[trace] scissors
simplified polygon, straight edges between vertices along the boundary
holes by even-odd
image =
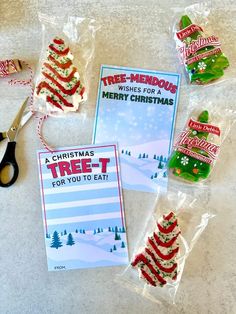
[[[15,156],[16,138],[21,127],[23,127],[25,123],[29,120],[32,115],[31,111],[26,110],[27,103],[29,98],[28,96],[22,105],[8,131],[4,132],[0,132],[0,142],[5,139],[8,139],[6,150],[2,160],[0,163],[0,187],[8,187],[14,184],[17,179],[19,172],[19,168]],[[9,166],[13,172],[11,175],[8,168]],[[6,171],[7,175],[4,175]]]

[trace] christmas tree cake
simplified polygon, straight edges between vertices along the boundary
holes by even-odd
[[[174,175],[190,181],[198,181],[202,179],[206,179],[209,175],[215,160],[218,154],[219,150],[219,146],[207,141],[210,132],[211,133],[220,136],[220,129],[216,126],[210,125],[208,124],[209,116],[208,111],[203,111],[195,122],[191,117],[188,124],[188,128],[181,133],[177,140],[175,145],[175,149],[168,163],[168,167]]]
[[[184,14],[181,18],[179,25],[179,31],[176,32],[177,48],[184,63],[190,79],[190,83],[206,84],[213,80],[217,79],[224,75],[224,69],[229,66],[229,62],[226,56],[222,52],[220,47],[220,43],[217,37],[215,36],[204,37],[203,31],[201,27],[191,23],[192,22],[188,16]]]
[[[64,40],[56,37],[50,44],[47,50],[47,59],[43,64],[41,72],[42,76],[36,88],[36,97],[43,99],[46,103],[46,112],[59,111],[65,112],[78,110],[79,104],[87,98],[85,89],[80,80],[80,76],[72,61],[74,57],[71,53],[69,47],[65,44]]]
[[[180,232],[176,215],[172,211],[167,215],[162,217],[158,223],[157,221],[157,230],[154,231],[152,235],[148,237],[145,248],[143,249],[141,253],[137,254],[131,264],[134,268],[138,269],[141,278],[148,284],[152,286],[158,286],[163,287],[167,282],[171,282],[176,280],[178,273],[178,269],[177,258],[179,250],[179,244],[178,239]]]

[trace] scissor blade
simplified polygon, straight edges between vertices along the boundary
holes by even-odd
[[[22,105],[15,118],[12,124],[7,133],[8,138],[10,142],[14,141],[18,133],[19,129],[21,125],[21,120],[24,113],[25,109],[26,108],[29,97],[28,96]]]
[[[21,120],[20,124],[20,128],[22,128],[28,121],[32,116],[32,112],[30,111],[25,111]]]

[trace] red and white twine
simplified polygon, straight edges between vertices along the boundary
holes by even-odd
[[[33,75],[33,71],[30,65],[24,61],[20,62],[25,65],[25,67],[29,70],[30,74],[29,80],[21,80],[13,79],[8,82],[9,84],[13,86],[13,85],[30,86],[31,91],[30,94],[30,101],[29,108],[35,118],[38,119],[37,129],[37,133],[41,143],[45,149],[46,149],[51,152],[53,152],[53,149],[48,145],[43,136],[42,133],[43,122],[48,118],[48,115],[37,115],[37,112],[35,111],[33,99],[34,94]],[[4,77],[8,76],[9,74],[7,70],[9,66],[9,62],[12,62],[11,66],[15,67],[14,61],[13,63],[12,60],[7,60],[5,61],[1,61],[0,64],[0,70]]]
[[[5,61],[0,61],[0,73],[2,77],[5,77],[9,75],[8,69],[10,68],[8,67],[11,67],[17,71],[16,67],[13,60],[3,60]]]

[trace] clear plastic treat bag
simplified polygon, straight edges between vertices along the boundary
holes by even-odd
[[[185,69],[185,74],[187,74],[188,80],[191,84],[205,85],[206,84],[218,82],[233,77],[233,65],[228,57],[230,53],[231,40],[228,35],[226,38],[219,37],[215,29],[219,29],[219,23],[221,22],[217,17],[217,10],[212,6],[211,1],[195,3],[194,4],[181,10],[176,14],[172,28],[172,37],[174,37],[177,52],[180,62]],[[222,28],[225,27],[225,23],[222,23]],[[224,33],[230,30],[225,29]]]
[[[192,249],[207,225],[210,218],[214,217],[214,214],[209,211],[195,198],[185,193],[173,189],[166,194],[159,197],[155,210],[148,219],[144,231],[140,233],[140,237],[130,263],[123,273],[117,276],[116,281],[128,288],[155,302],[160,302],[164,301],[174,303],[176,294],[180,283],[186,260]]]
[[[171,179],[180,179],[183,184],[196,184],[204,187],[208,187],[212,172],[216,168],[218,162],[222,162],[220,151],[225,148],[223,144],[236,120],[236,111],[235,103],[231,103],[234,98],[233,91],[236,80],[232,80],[223,82],[214,88],[208,86],[203,89],[199,89],[191,93],[188,107],[185,113],[185,128],[183,125],[181,130],[176,133],[176,138],[174,144],[173,151],[169,159],[167,167],[169,168],[168,174]]]
[[[70,112],[77,111],[81,103],[86,101],[89,90],[89,83],[91,72],[91,67],[94,54],[94,44],[95,34],[98,27],[94,19],[72,16],[53,16],[39,13],[39,19],[42,25],[43,40],[40,59],[35,79],[34,110],[43,114],[50,115],[56,115]]]

